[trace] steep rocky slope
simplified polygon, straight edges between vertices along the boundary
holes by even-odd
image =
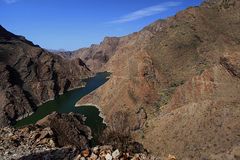
[[[81,58],[91,70],[96,72],[104,70],[103,67],[106,62],[112,57],[117,49],[119,41],[119,38],[117,37],[105,37],[103,41],[98,45],[92,45],[88,48],[83,48],[73,52],[69,53],[66,52],[61,54],[62,56],[70,58],[70,59]]]
[[[47,100],[52,99],[61,93],[69,89],[81,86],[85,84],[81,80],[87,77],[91,74],[90,70],[86,66],[81,59],[67,60],[57,55],[47,52],[38,46],[27,40],[23,37],[12,34],[0,26],[0,98],[1,102],[0,109],[0,127],[13,123],[15,120],[20,118],[33,112],[37,105]]]
[[[240,140],[239,136],[240,128],[240,100],[239,96],[240,90],[239,68],[240,50],[240,1],[236,0],[208,0],[198,7],[191,7],[165,20],[160,20],[146,27],[139,32],[120,38],[117,46],[111,57],[104,66],[103,68],[112,73],[111,78],[108,82],[94,92],[80,100],[77,104],[92,103],[96,104],[102,108],[103,113],[106,117],[106,121],[111,121],[115,112],[127,112],[130,118],[129,125],[134,129],[142,128],[133,134],[136,139],[141,142],[154,153],[163,156],[169,153],[175,153],[181,159],[237,159],[239,155],[239,148]]]

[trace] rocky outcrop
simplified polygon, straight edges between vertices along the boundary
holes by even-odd
[[[50,99],[54,98],[60,94],[68,90],[76,87],[80,87],[84,85],[82,79],[89,77],[91,73],[81,59],[68,60],[44,50],[38,46],[27,40],[23,37],[12,34],[0,26],[0,96],[1,100],[0,111],[0,127],[14,123],[18,119],[30,114],[36,109],[36,106]]]
[[[239,78],[240,78],[240,55],[239,55],[240,53],[238,52],[234,53],[233,53],[229,55],[228,53],[228,55],[224,55],[224,56],[220,58],[220,64],[224,66],[231,74]]]
[[[140,114],[139,110],[143,109],[147,115],[147,120],[144,120],[141,126],[145,126],[141,130],[134,132],[135,138],[154,153],[163,156],[173,152],[181,159],[209,159],[217,155],[223,155],[229,159],[238,155],[230,155],[239,145],[239,134],[240,129],[236,122],[240,122],[239,115],[239,94],[240,88],[239,75],[240,25],[239,27],[240,17],[240,2],[237,0],[211,0],[204,2],[200,7],[191,7],[165,20],[159,20],[136,33],[123,37],[119,38],[118,46],[115,51],[113,56],[107,61],[103,68],[112,73],[110,80],[100,88],[94,92],[80,100],[76,105],[87,103],[95,104],[101,107],[107,121],[111,121],[111,116],[118,112],[131,112],[128,124],[135,130]]]
[[[149,160],[147,159],[156,160],[176,160],[176,156],[170,155],[165,158],[156,157],[152,155],[145,153],[135,153],[123,152],[108,145],[100,146],[96,146],[92,148],[85,148],[80,150],[72,146],[56,147],[54,143],[53,139],[44,137],[40,142],[33,144],[32,143],[26,136],[33,134],[40,134],[40,137],[47,135],[47,136],[52,135],[52,131],[48,129],[33,131],[26,128],[19,130],[14,130],[9,128],[0,129],[0,135],[2,136],[0,140],[4,144],[0,148],[0,155],[2,160],[9,160],[15,159],[24,160],[41,159],[43,158],[49,160],[56,160],[54,159],[63,160],[75,160],[90,159],[95,160],[100,159],[113,160],[111,159],[119,160],[123,159],[144,160]],[[8,138],[7,135],[12,135]],[[25,133],[29,131],[31,133]],[[31,141],[33,139],[30,137]]]
[[[81,115],[72,113],[66,114],[61,114],[54,112],[41,120],[35,125],[26,126],[22,128],[16,129],[6,127],[0,129],[0,156],[2,160],[18,159],[23,160],[38,159],[42,159],[42,158],[51,160],[52,159],[67,159],[71,160],[90,159],[96,160],[100,158],[101,159],[148,159],[150,158],[154,160],[161,159],[148,154],[147,152],[142,149],[139,149],[139,145],[133,144],[128,146],[128,150],[121,150],[114,148],[110,145],[96,146],[92,148],[89,144],[91,136],[91,132],[90,128],[84,125],[85,118]]]
[[[83,48],[73,52],[70,53],[72,54],[67,53],[61,54],[63,56],[74,59],[74,58],[78,58],[82,59],[91,70],[96,72],[104,70],[102,68],[105,63],[107,63],[110,58],[114,55],[119,43],[119,38],[117,37],[105,37],[103,41],[98,45],[92,45],[88,48]]]
[[[148,159],[155,160],[176,160],[175,156],[172,156],[172,159],[170,159],[171,157],[170,158],[171,154],[168,158],[163,158],[152,156],[154,155],[149,155],[145,153],[135,153],[123,152],[117,149],[114,149],[112,146],[106,145],[102,146],[97,146],[90,149],[84,150],[77,156],[76,155],[76,160],[87,159],[98,160],[96,159],[113,160],[111,159],[119,160],[123,159],[142,160],[150,160]]]
[[[59,146],[63,146],[72,145],[76,147],[81,148],[88,147],[88,142],[92,137],[91,129],[83,124],[86,118],[81,115],[72,113],[66,114],[61,114],[54,112],[36,123],[36,125],[38,125],[42,127],[50,127],[56,134],[57,141]]]
[[[15,129],[6,127],[0,129],[0,143],[1,141],[0,155],[1,159],[31,159],[34,157],[42,157],[46,156],[53,157],[61,159],[67,158],[68,159],[72,159],[79,153],[80,149],[84,149],[89,148],[89,141],[91,137],[91,129],[84,125],[85,118],[82,115],[70,113],[68,114],[63,114],[53,113],[38,122],[37,125],[33,125],[24,127],[25,128]]]

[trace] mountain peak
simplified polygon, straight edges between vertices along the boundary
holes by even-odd
[[[17,36],[8,31],[1,25],[0,26],[0,39],[3,38],[8,40],[12,38],[10,37],[15,37]]]
[[[1,25],[0,26],[0,40],[4,40],[9,41],[15,39],[15,40],[19,40],[33,46],[37,46],[39,45],[34,45],[33,42],[30,41],[25,38],[24,36],[16,35],[12,33],[6,29]]]

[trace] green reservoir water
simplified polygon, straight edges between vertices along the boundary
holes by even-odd
[[[99,134],[101,131],[105,126],[105,124],[103,124],[103,119],[99,116],[100,112],[97,107],[91,106],[75,107],[76,102],[83,97],[96,89],[105,83],[110,75],[111,74],[107,72],[103,72],[101,73],[97,73],[96,76],[85,80],[85,82],[87,82],[86,86],[82,88],[72,90],[67,92],[53,100],[47,102],[38,107],[38,108],[35,113],[17,122],[15,126],[17,128],[25,125],[32,124],[36,123],[39,120],[50,114],[55,111],[61,113],[66,113],[73,112],[83,114],[86,118],[87,116],[86,122],[85,124],[89,126],[92,129],[93,133]]]

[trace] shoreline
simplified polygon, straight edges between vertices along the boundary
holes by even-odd
[[[21,120],[30,116],[36,112],[33,112],[35,111],[31,112],[25,114],[21,116],[16,119],[16,122],[21,121]],[[49,98],[48,100],[41,102],[35,106],[37,106],[37,109],[41,107],[41,105],[42,105],[51,101],[55,100],[57,97],[55,98]],[[71,88],[68,90],[66,91],[68,92],[76,89],[80,89],[86,86],[86,84],[83,85],[79,87],[75,87]],[[63,95],[65,93],[62,92],[58,94],[60,95],[59,96]]]
[[[33,113],[34,115],[34,112],[30,112],[28,113],[27,113],[17,118],[16,121],[17,122],[32,115]]]
[[[99,112],[99,118],[100,116],[103,120],[103,123],[108,126],[107,122],[105,121],[106,117],[103,113],[102,108],[99,106],[95,104],[89,103],[82,104],[78,105],[76,102],[75,107],[77,108],[78,107],[91,106],[95,107],[99,110],[100,114]]]
[[[65,92],[60,92],[58,96],[60,96],[66,93],[67,92],[77,89],[80,89],[85,87],[87,85],[85,84],[79,87],[73,87],[69,89],[64,93]],[[44,104],[45,103],[49,102],[50,101],[54,100],[59,97],[54,98],[56,97],[53,97],[45,101],[41,102],[38,104],[37,103],[37,108]]]
[[[86,80],[90,80],[88,79],[95,77],[97,73],[94,73],[92,74],[88,77],[81,79],[82,83],[85,83],[80,86],[69,88],[65,93],[76,89],[80,89],[86,87],[87,83]],[[50,99],[43,101],[38,104],[36,104],[37,106],[37,108],[44,104],[45,103],[46,103],[50,101],[54,100],[58,97],[51,97]],[[57,96],[60,96],[64,94],[64,92],[59,92],[59,95]]]
[[[54,100],[60,96],[66,93],[67,92],[77,89],[80,89],[86,87],[87,83],[88,83],[87,81],[92,78],[96,76],[98,73],[94,73],[92,74],[88,77],[85,78],[81,80],[82,82],[83,83],[79,85],[81,86],[72,87],[68,89],[65,93],[63,92],[59,92],[59,95],[56,97],[51,97],[47,100],[41,102],[37,104],[36,103],[37,109],[41,107],[41,105],[42,105],[49,102]],[[35,113],[35,111],[30,111],[32,112],[29,112],[23,115],[18,117],[15,121],[17,124],[17,122],[22,120],[23,119],[28,117]],[[103,123],[107,125],[107,123],[105,121],[105,117],[102,113],[102,111],[100,107],[96,105],[92,104],[88,103],[90,104],[87,104],[87,105],[96,107],[99,111],[100,112],[99,116],[103,119]],[[75,106],[76,108],[76,103]],[[100,73],[102,72],[98,72]]]

